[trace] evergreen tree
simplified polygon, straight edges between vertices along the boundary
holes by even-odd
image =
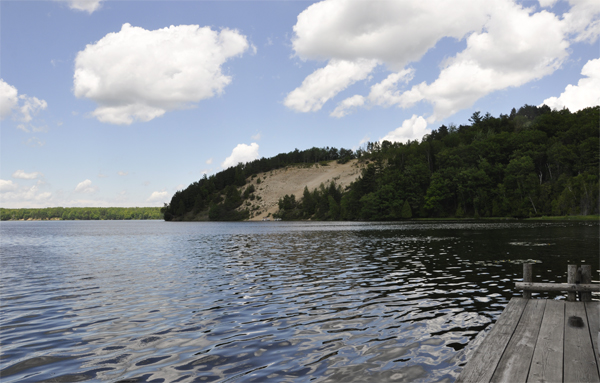
[[[408,204],[408,200],[406,200],[403,205],[401,213],[401,218],[405,219],[409,219],[412,218],[412,212],[409,202]]]

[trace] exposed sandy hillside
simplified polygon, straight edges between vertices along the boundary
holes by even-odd
[[[314,165],[310,168],[294,167],[289,167],[259,174],[255,177],[247,180],[247,184],[244,189],[253,183],[255,187],[255,195],[258,197],[252,202],[252,207],[259,206],[258,210],[251,210],[251,221],[261,220],[270,214],[271,216],[278,211],[278,201],[282,196],[294,194],[298,200],[302,197],[305,186],[311,191],[316,188],[322,183],[327,185],[333,180],[343,188],[355,180],[361,173],[361,166],[357,160],[352,160],[345,164],[339,164],[334,161],[329,162],[328,166]],[[257,185],[257,178],[260,178],[261,183]]]

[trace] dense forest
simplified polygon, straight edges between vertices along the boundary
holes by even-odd
[[[186,219],[205,212],[209,220],[239,220],[248,218],[250,212],[245,208],[254,197],[254,185],[243,188],[248,177],[255,177],[258,173],[294,164],[309,166],[317,162],[337,160],[343,162],[356,158],[365,165],[360,177],[344,190],[332,183],[311,191],[306,188],[302,196],[285,196],[279,202],[278,218],[287,219],[352,220],[396,220],[414,217],[426,218],[497,217],[524,217],[598,214],[600,202],[598,177],[599,169],[600,107],[588,108],[572,114],[567,108],[556,112],[544,105],[540,107],[527,105],[496,117],[478,112],[472,115],[469,125],[441,126],[421,139],[404,143],[378,142],[368,143],[364,149],[354,150],[327,148],[292,152],[239,165],[202,179],[174,195],[170,203],[162,209],[166,220]]]
[[[0,208],[0,218],[2,221],[11,220],[104,220],[152,220],[163,219],[163,215],[158,207],[133,207],[125,208],[113,207],[109,208],[87,207],[72,207],[68,208],[58,207],[53,208],[29,209],[10,209]]]

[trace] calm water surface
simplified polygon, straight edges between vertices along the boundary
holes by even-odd
[[[598,280],[599,226],[597,222],[423,223],[248,223],[170,223],[159,221],[58,221],[50,222],[2,222],[0,226],[1,249],[0,374],[3,383],[22,381],[229,382],[338,382],[435,381],[452,382],[512,296],[519,295],[512,287],[521,277],[523,260],[534,260],[534,280],[564,282],[568,263],[590,263]]]

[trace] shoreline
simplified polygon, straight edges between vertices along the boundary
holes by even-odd
[[[13,219],[1,220],[0,222],[16,222],[23,221],[21,222],[32,221],[164,221],[164,219],[63,219],[59,218],[41,219],[37,218],[33,219],[32,217],[27,219]]]

